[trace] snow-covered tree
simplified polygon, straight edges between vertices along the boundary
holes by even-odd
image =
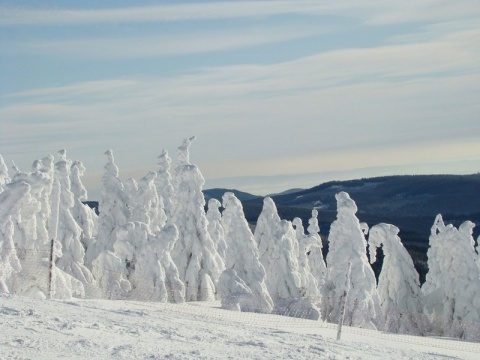
[[[172,221],[175,193],[170,172],[171,160],[169,156],[167,151],[164,149],[158,157],[158,167],[157,176],[155,180],[155,184],[159,198],[163,201],[163,208],[169,223]]]
[[[311,271],[318,283],[319,290],[323,291],[322,290],[325,284],[326,278],[327,270],[322,250],[323,246],[322,240],[320,236],[320,229],[318,221],[318,210],[313,209],[311,218],[308,220],[309,226],[308,225],[307,230],[309,237],[313,237],[315,242],[310,249],[310,252],[308,256],[309,263]]]
[[[222,226],[225,232],[225,240],[227,244],[226,253],[226,269],[235,271],[225,275],[226,279],[222,281],[219,290],[223,302],[228,303],[228,299],[239,291],[239,289],[247,286],[250,290],[252,295],[239,305],[241,311],[249,311],[270,313],[273,308],[273,303],[265,283],[266,272],[263,266],[260,262],[257,246],[252,233],[245,218],[241,202],[230,192],[226,192],[223,196]],[[248,294],[248,291],[241,293]],[[237,276],[240,280],[235,280]]]
[[[197,166],[190,164],[189,159],[189,147],[194,137],[184,140],[183,144],[178,148],[178,165],[175,169],[175,207],[173,215],[173,223],[178,227],[179,237],[175,244],[173,258],[180,272],[180,276],[186,287],[186,301],[207,300],[215,299],[216,284],[220,275],[224,268],[224,264],[216,249],[215,245],[208,232],[206,215],[204,210],[205,200],[202,190],[205,181]]]
[[[12,274],[19,272],[21,269],[21,265],[19,260],[17,256],[13,241],[13,234],[14,230],[13,223],[10,218],[4,223],[0,223],[0,293],[9,293],[9,288],[8,284],[11,278]]]
[[[206,215],[208,223],[207,228],[210,235],[215,245],[217,251],[224,262],[225,262],[226,252],[226,248],[225,235],[224,230],[221,223],[221,214],[219,210],[221,203],[216,199],[213,198],[208,201],[208,209]]]
[[[413,260],[403,245],[398,235],[399,230],[396,226],[384,223],[380,223],[370,229],[368,240],[370,259],[372,265],[376,260],[376,256],[377,248],[383,247],[384,258],[381,272],[379,277],[377,289],[380,297],[380,303],[385,321],[385,329],[390,332],[401,333],[408,333],[418,335],[422,333],[424,329],[423,319],[422,315],[423,309],[423,296],[420,289],[419,275],[414,267]]]
[[[0,292],[9,292],[11,276],[21,270],[21,265],[18,259],[13,239],[14,227],[11,217],[18,216],[21,209],[22,201],[24,197],[30,197],[30,186],[25,182],[16,182],[5,184],[4,191],[0,195]]]
[[[266,273],[265,281],[269,292],[275,304],[278,299],[295,298],[305,295],[301,293],[301,276],[299,271],[298,258],[298,245],[295,232],[290,222],[284,220],[280,220],[274,201],[269,197],[265,197],[262,211],[259,216],[255,230],[254,237],[259,247],[259,259],[265,269]]]
[[[125,262],[120,259],[117,255],[111,251],[105,250],[100,253],[92,262],[92,271],[95,275],[96,280],[101,290],[101,297],[108,299],[125,299],[131,290],[131,283],[126,279],[127,270],[125,266]]]
[[[51,237],[49,233],[54,227],[49,225],[52,221],[51,216],[51,195],[53,183],[53,156],[49,155],[41,160],[38,160],[33,163],[32,172],[21,172],[18,168],[13,177],[11,182],[27,182],[30,186],[30,197],[23,198],[20,213],[12,218],[15,227],[14,236],[14,241],[17,247],[21,249],[41,249],[50,244]]]
[[[157,176],[157,172],[150,172],[140,179],[138,183],[133,179],[127,180],[127,185],[129,200],[129,207],[131,211],[131,216],[130,221],[138,221],[147,224],[152,232],[158,231],[166,224],[166,216],[163,207],[162,199],[159,197],[154,183]]]
[[[314,248],[320,249],[320,255],[321,253],[321,241],[318,234],[312,234],[306,235],[304,232],[304,228],[301,219],[297,217],[291,222],[295,229],[296,237],[298,244],[298,257],[299,271],[301,279],[301,291],[306,296],[316,296],[320,301],[320,288],[319,283],[313,274],[313,270],[309,261],[309,254],[312,255]],[[321,285],[324,285],[324,276],[321,280]],[[323,266],[325,266],[322,257]]]
[[[71,190],[74,196],[74,205],[71,209],[72,216],[80,227],[82,231],[80,240],[86,250],[94,241],[94,238],[98,230],[98,217],[93,209],[82,203],[88,199],[87,191],[82,182],[81,178],[86,170],[82,162],[78,161],[74,161],[71,166],[70,173]]]
[[[127,277],[132,285],[132,290],[128,297],[134,299],[165,302],[169,301],[184,302],[185,287],[180,280],[178,271],[175,265],[169,260],[170,244],[176,240],[178,233],[174,225],[168,225],[160,231],[155,234],[151,233],[149,226],[141,222],[129,222],[117,231],[117,239],[114,245],[115,253],[125,262],[127,273]]]
[[[340,310],[341,299],[345,290],[345,282],[350,262],[351,266],[351,284],[346,306],[345,324],[350,326],[368,328],[382,328],[382,318],[379,295],[376,289],[376,282],[373,270],[369,264],[366,253],[366,240],[359,221],[355,215],[357,211],[357,207],[355,203],[346,192],[336,193],[337,207],[337,218],[331,225],[329,237],[329,251],[327,257],[327,294],[328,308],[326,316],[326,321],[337,323],[340,318]]]
[[[8,173],[8,169],[6,165],[2,156],[0,154],[0,193],[4,191],[3,190],[6,184],[10,182],[10,179]]]
[[[475,262],[477,255],[474,248],[475,243],[472,234],[474,223],[467,221],[460,225],[459,229],[450,224],[445,226],[441,215],[437,215],[431,230],[430,241],[430,247],[427,253],[429,270],[426,277],[426,282],[422,285],[422,290],[425,295],[425,311],[431,318],[437,331],[441,331],[443,335],[459,337],[476,341],[480,341],[480,329],[478,325],[480,321],[480,270]]]
[[[263,264],[262,256],[268,257],[268,256],[271,251],[270,247],[274,245],[279,225],[281,220],[274,202],[270,197],[265,197],[263,201],[263,206],[262,211],[258,217],[254,233],[254,238],[257,244],[260,258],[260,260]]]
[[[103,251],[113,251],[113,246],[116,236],[116,232],[119,228],[127,223],[131,216],[131,212],[128,208],[128,198],[124,190],[124,185],[118,176],[120,171],[114,162],[113,152],[109,150],[104,154],[107,155],[108,161],[104,168],[105,172],[102,179],[102,196],[99,205],[98,233],[95,242],[88,247],[85,259],[87,266],[90,266],[95,258]]]
[[[73,217],[71,210],[75,204],[74,194],[71,190],[70,171],[72,161],[67,159],[65,150],[59,150],[60,159],[55,163],[55,178],[59,185],[58,204],[55,205],[55,212],[58,212],[56,239],[62,245],[62,256],[57,259],[57,267],[84,284],[93,284],[95,281],[89,269],[84,266],[85,250],[81,241],[82,230]]]

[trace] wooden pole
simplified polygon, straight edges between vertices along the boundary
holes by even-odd
[[[343,294],[341,302],[342,302],[341,307],[341,314],[338,326],[337,333],[337,340],[341,340],[341,335],[346,309],[347,299],[350,286],[351,265],[350,261],[348,264],[348,268],[345,285],[344,294]]]
[[[49,283],[49,297],[50,301],[52,299],[53,291],[53,281],[54,261],[54,238],[51,239],[50,258],[50,264]]]

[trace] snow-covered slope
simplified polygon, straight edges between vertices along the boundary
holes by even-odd
[[[235,312],[219,309],[219,303],[211,302],[176,304],[145,302],[96,300],[83,300],[59,301],[37,300],[20,296],[8,297],[0,296],[0,359],[234,359],[443,359],[448,358],[477,359],[480,352],[480,345],[451,340],[393,335],[345,327],[340,341],[336,341],[336,329],[333,325],[316,321],[273,315]]]

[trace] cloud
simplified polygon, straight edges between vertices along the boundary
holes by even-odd
[[[257,18],[288,14],[298,14],[310,16],[335,16],[361,19],[365,24],[380,25],[416,22],[434,22],[450,19],[471,18],[480,14],[480,6],[477,0],[459,0],[450,2],[441,0],[426,0],[422,1],[408,0],[399,2],[376,0],[368,0],[323,1],[303,0],[289,1],[277,0],[275,1],[241,1],[190,3],[167,5],[129,7],[107,9],[41,9],[36,9],[21,7],[0,7],[0,25],[8,26],[17,25],[56,25],[61,24],[76,25],[118,23],[140,23],[207,20],[250,18]]]
[[[0,24],[7,25],[37,25],[111,23],[134,23],[157,22],[187,21],[259,17],[286,14],[317,14],[331,11],[332,6],[309,1],[236,1],[234,2],[213,2],[165,5],[103,9],[91,9],[87,10],[77,9],[37,9],[4,7],[0,9]]]
[[[76,57],[80,56],[84,59],[142,58],[205,53],[232,50],[248,47],[288,41],[308,37],[318,36],[329,32],[325,27],[317,25],[313,26],[299,24],[295,24],[287,27],[279,25],[269,25],[251,26],[247,28],[241,28],[230,27],[212,31],[202,30],[195,31],[168,33],[153,35],[117,37],[102,37],[60,40],[43,40],[39,39],[22,42],[12,42],[8,47],[4,46],[6,53],[23,53],[44,54],[50,56],[65,56]]]

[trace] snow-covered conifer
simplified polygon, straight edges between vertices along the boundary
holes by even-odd
[[[323,246],[322,240],[320,236],[320,229],[318,221],[318,210],[314,209],[313,208],[311,217],[308,221],[309,225],[307,229],[309,236],[315,238],[315,243],[311,248],[308,256],[310,268],[313,275],[317,281],[319,289],[322,290],[324,286],[327,272],[327,270],[322,250]]]
[[[95,275],[96,280],[101,290],[102,297],[108,299],[125,299],[127,295],[131,290],[131,284],[126,278],[127,271],[124,262],[113,252],[106,250],[100,253],[92,262],[92,271]]]
[[[427,253],[429,270],[426,277],[426,282],[422,285],[422,290],[425,295],[425,308],[427,313],[431,318],[437,331],[441,331],[443,335],[459,337],[476,341],[480,340],[480,329],[478,325],[471,325],[480,323],[480,270],[475,262],[477,255],[474,248],[474,241],[472,235],[474,224],[469,221],[464,222],[458,229],[451,224],[445,225],[441,216],[438,215],[431,230],[430,241],[430,247]]]
[[[0,223],[0,293],[9,293],[9,284],[12,274],[19,272],[21,269],[21,265],[19,260],[17,256],[13,241],[13,234],[14,230],[13,223],[10,218],[4,223]]]
[[[273,200],[269,197],[265,197],[263,201],[263,206],[262,211],[258,217],[254,233],[254,238],[257,244],[260,258],[261,262],[263,257],[266,253],[266,257],[270,251],[268,247],[274,244],[274,240],[278,229],[279,224],[281,220],[278,214],[276,206]]]
[[[67,159],[65,150],[59,151],[60,159],[55,164],[55,178],[59,185],[58,204],[55,205],[55,212],[58,211],[56,239],[62,246],[62,256],[58,258],[57,263],[58,267],[84,284],[90,284],[94,283],[94,279],[89,269],[84,266],[84,262],[85,250],[81,241],[82,230],[73,217],[71,210],[75,204],[74,194],[71,190],[70,174],[70,170],[72,162]]]
[[[309,253],[311,253],[314,247],[321,247],[321,242],[319,245],[319,239],[314,234],[306,235],[304,233],[304,228],[301,219],[297,217],[291,222],[295,229],[296,237],[298,244],[298,256],[299,272],[301,281],[300,292],[306,296],[312,296],[319,297],[320,293],[320,290],[318,282],[312,272],[309,262]],[[323,277],[321,280],[324,281]]]
[[[11,181],[8,175],[8,169],[6,165],[2,156],[0,154],[0,193],[3,192],[4,186]]]
[[[173,214],[173,205],[175,194],[174,188],[171,182],[172,180],[170,172],[171,159],[168,154],[168,152],[164,149],[161,154],[158,158],[158,166],[157,177],[155,180],[155,184],[159,198],[163,201],[163,208],[167,218],[167,222],[171,223]]]
[[[216,199],[213,198],[208,201],[208,209],[206,215],[208,223],[207,229],[210,235],[221,258],[225,263],[226,249],[225,234],[221,222],[221,214],[219,210],[221,203]]]
[[[9,292],[11,276],[21,270],[21,265],[17,256],[15,245],[13,240],[14,228],[11,216],[18,216],[22,202],[24,197],[30,197],[30,186],[25,182],[13,182],[5,185],[4,191],[0,195],[0,292]]]
[[[102,195],[99,204],[99,208],[98,231],[95,243],[88,247],[85,260],[88,267],[96,257],[103,251],[113,251],[113,246],[116,236],[116,231],[122,226],[127,223],[131,216],[131,212],[128,208],[128,198],[124,190],[124,185],[118,176],[120,171],[114,162],[113,152],[109,150],[104,154],[107,155],[108,161],[104,168],[106,169],[102,179]]]
[[[346,192],[336,193],[337,207],[337,218],[331,225],[329,237],[329,251],[327,257],[327,293],[328,309],[326,316],[327,321],[337,323],[340,318],[340,300],[344,293],[349,263],[351,264],[351,286],[347,302],[345,316],[345,324],[356,327],[373,328],[381,328],[382,324],[379,295],[376,289],[376,282],[374,273],[368,262],[366,251],[366,241],[359,220],[355,215],[357,211],[357,207],[355,203]]]
[[[175,169],[175,207],[173,215],[173,223],[178,227],[179,237],[175,244],[173,258],[180,272],[180,276],[186,287],[186,300],[189,301],[214,299],[216,290],[216,284],[220,275],[224,268],[224,264],[207,230],[207,221],[204,208],[205,200],[202,190],[205,181],[198,167],[189,163],[189,147],[194,137],[184,140],[183,144],[178,148],[178,165]]]
[[[301,283],[298,262],[298,245],[295,232],[290,222],[284,220],[280,220],[274,201],[269,197],[265,197],[262,211],[259,216],[255,230],[254,236],[259,248],[259,259],[265,269],[266,273],[265,281],[269,292],[275,304],[278,299],[296,298],[302,295],[300,291]]]
[[[270,313],[273,308],[273,303],[265,283],[266,272],[263,266],[260,262],[257,246],[252,233],[245,218],[241,202],[230,192],[226,192],[223,196],[223,202],[222,223],[225,233],[225,240],[227,244],[226,253],[226,269],[235,271],[234,276],[227,276],[227,280],[223,283],[222,292],[235,293],[238,289],[238,285],[228,289],[224,288],[239,283],[243,286],[244,283],[252,292],[252,300],[239,305],[242,311],[252,311]],[[235,279],[235,275],[244,282],[235,281],[228,281],[228,279]]]
[[[163,266],[165,256],[165,252],[169,252],[172,232],[169,228],[175,225],[170,225],[155,234],[151,233],[149,226],[141,222],[129,222],[117,231],[117,239],[114,244],[115,254],[121,258],[125,263],[127,277],[132,285],[132,289],[129,298],[140,300],[144,300],[166,302],[170,299],[177,302],[183,302],[184,287],[179,281],[178,270],[171,263],[166,267]],[[172,274],[177,288],[172,289],[171,285]],[[173,231],[173,242],[177,234]]]
[[[384,257],[382,269],[379,277],[377,290],[380,297],[380,303],[385,321],[385,329],[390,332],[401,333],[408,333],[418,335],[423,332],[422,316],[423,308],[423,296],[420,289],[419,275],[414,267],[413,260],[403,245],[398,235],[399,229],[393,225],[382,223],[371,228],[369,234],[368,240],[370,259],[372,265],[376,260],[376,252],[383,244],[383,249]]]
[[[82,182],[81,178],[86,170],[81,161],[73,161],[70,171],[71,190],[74,196],[74,205],[71,209],[72,216],[80,227],[82,231],[80,240],[86,250],[93,242],[98,229],[98,217],[93,209],[82,203],[88,199],[87,191]]]
[[[155,232],[160,230],[166,224],[166,216],[163,207],[162,199],[158,195],[154,182],[157,176],[157,172],[150,172],[140,179],[138,183],[131,179],[127,180],[127,185],[126,187],[129,198],[129,207],[131,211],[131,216],[130,221],[137,221],[145,223],[150,227],[150,231]]]

